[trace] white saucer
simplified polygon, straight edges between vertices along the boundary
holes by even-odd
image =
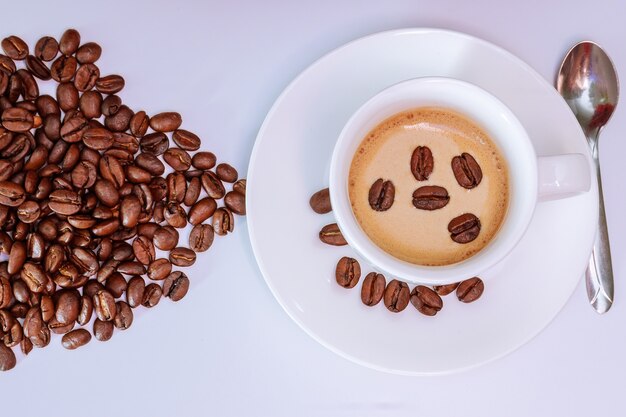
[[[346,120],[363,102],[384,88],[400,81],[420,76],[449,76],[474,83],[495,95],[513,110],[527,130],[539,155],[566,153],[588,153],[585,139],[569,108],[554,89],[529,66],[503,49],[468,35],[438,29],[406,29],[372,35],[352,42],[319,59],[291,83],[274,104],[258,135],[248,171],[247,219],[253,249],[261,271],[273,294],[289,315],[313,338],[331,350],[353,361],[376,369],[403,374],[442,374],[467,369],[500,357],[523,345],[549,324],[571,295],[584,271],[594,238],[597,213],[597,187],[594,181],[592,192],[565,200],[543,203],[538,206],[528,232],[509,258],[502,262],[484,278],[487,282],[483,297],[474,304],[465,305],[457,301],[454,294],[444,297],[444,309],[435,317],[422,316],[410,305],[400,314],[389,313],[382,303],[369,309],[360,302],[360,284],[350,291],[339,287],[334,280],[335,264],[342,255],[357,256],[349,247],[328,247],[318,240],[318,232],[323,225],[334,222],[332,214],[316,215],[307,205],[312,192],[327,186],[329,162],[335,141]],[[365,275],[370,270],[364,260],[359,258]]]

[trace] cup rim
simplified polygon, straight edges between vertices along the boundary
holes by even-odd
[[[492,94],[469,82],[447,77],[420,77],[403,81],[386,88],[373,96],[355,111],[344,126],[336,142],[331,159],[329,188],[332,208],[338,225],[348,244],[376,269],[393,277],[416,284],[441,285],[453,283],[481,274],[495,265],[507,256],[522,238],[530,223],[537,200],[537,158],[531,141],[521,123],[509,108]],[[354,152],[347,156],[346,152],[350,146],[357,147],[361,143],[367,132],[387,118],[401,111],[395,111],[385,117],[374,118],[365,116],[379,109],[389,100],[404,98],[416,93],[425,85],[434,88],[458,89],[464,93],[474,95],[501,113],[505,121],[515,134],[516,145],[521,151],[521,156],[527,169],[524,178],[513,178],[513,173],[509,168],[509,182],[517,181],[518,191],[509,186],[509,208],[495,237],[481,250],[467,259],[453,264],[438,266],[429,266],[414,264],[397,258],[377,246],[362,229],[352,210],[348,193],[348,175]],[[356,133],[363,130],[364,120],[372,126],[356,138]],[[515,215],[514,229],[505,227]],[[416,105],[404,109],[421,107]],[[521,190],[525,194],[516,196]],[[506,228],[507,234],[501,235]]]

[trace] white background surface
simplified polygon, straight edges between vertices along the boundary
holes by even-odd
[[[360,367],[324,349],[293,324],[272,297],[254,263],[244,223],[239,219],[234,236],[219,240],[195,265],[189,296],[177,304],[164,300],[153,310],[137,310],[133,328],[102,344],[94,340],[79,351],[64,351],[57,336],[48,348],[34,351],[11,372],[0,375],[0,397],[3,415],[21,410],[28,415],[131,415],[154,416],[191,415],[237,416],[242,415],[475,416],[624,415],[623,376],[626,371],[626,330],[624,324],[626,291],[621,283],[626,272],[624,226],[619,219],[626,209],[621,175],[626,104],[622,104],[602,135],[601,146],[605,193],[616,277],[616,306],[605,316],[597,316],[587,305],[583,284],[553,323],[533,341],[505,358],[461,375],[429,378],[399,377]],[[174,109],[182,112],[185,126],[203,136],[203,147],[245,172],[257,130],[274,100],[291,79],[321,55],[353,39],[373,32],[403,27],[431,26],[463,31],[503,46],[524,60],[551,82],[566,49],[581,39],[594,39],[608,50],[626,81],[626,51],[624,47],[626,10],[621,2],[550,1],[496,2],[486,0],[458,1],[243,2],[58,2],[3,3],[0,35],[18,34],[32,45],[43,34],[58,36],[70,25],[80,30],[84,40],[98,41],[105,51],[99,63],[102,73],[123,73],[128,85],[120,95],[132,109],[144,108],[149,114]]]

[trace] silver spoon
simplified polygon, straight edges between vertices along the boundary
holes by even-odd
[[[588,297],[591,305],[600,315],[609,310],[613,302],[614,285],[608,232],[603,198],[598,150],[598,137],[601,130],[610,118],[618,102],[619,90],[618,78],[614,65],[602,48],[593,42],[584,41],[575,45],[567,54],[560,68],[557,79],[557,89],[569,105],[577,118],[587,138],[595,164],[599,194],[599,218],[598,231],[585,277]]]

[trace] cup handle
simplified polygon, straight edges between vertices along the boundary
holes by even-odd
[[[591,184],[591,172],[589,163],[586,157],[581,154],[565,154],[561,155],[545,156],[538,157],[538,197],[539,201],[546,201],[560,199],[576,195],[590,190]]]

